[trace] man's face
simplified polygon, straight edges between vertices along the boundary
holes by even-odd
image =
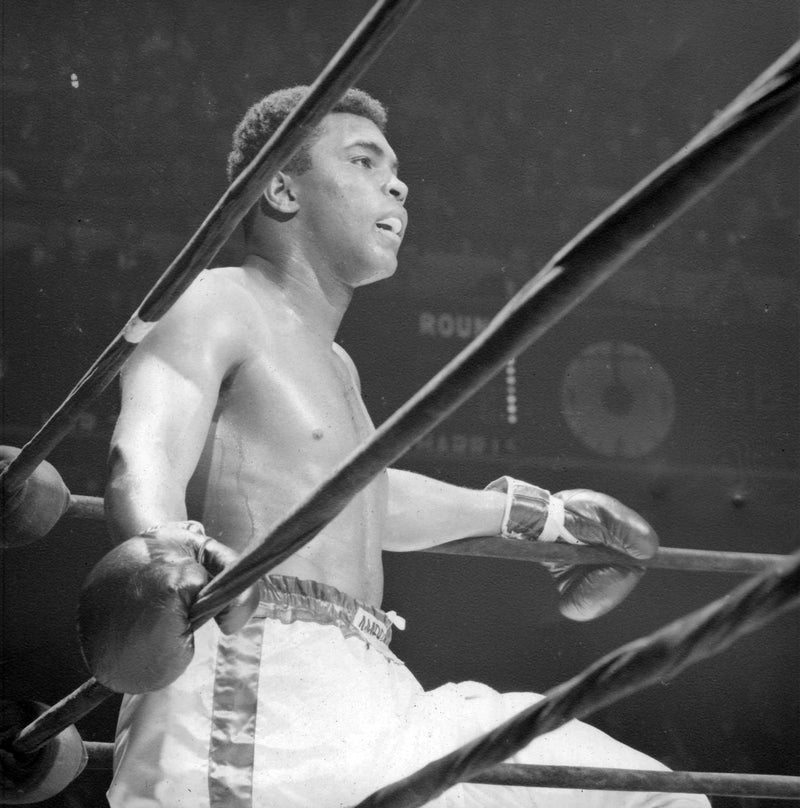
[[[407,216],[404,206],[408,188],[397,176],[397,158],[381,131],[368,119],[348,113],[332,113],[323,120],[319,136],[310,148],[311,168],[292,178],[299,206],[296,218],[303,253],[318,267],[327,266],[336,279],[352,288],[393,275],[397,266],[397,253],[407,226]]]

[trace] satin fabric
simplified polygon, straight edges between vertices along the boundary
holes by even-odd
[[[240,633],[225,638],[211,621],[196,633],[194,659],[185,673],[169,687],[154,693],[125,697],[119,718],[113,782],[108,795],[111,808],[340,808],[354,805],[378,788],[403,777],[497,725],[542,697],[535,694],[502,694],[475,682],[448,684],[427,693],[389,648],[393,620],[385,613],[322,584],[272,576],[264,581],[263,599],[255,615]],[[648,806],[708,806],[702,798],[638,794],[459,785],[431,804],[441,808],[489,808],[493,806]],[[574,721],[536,741],[512,760],[517,762],[664,769],[661,765],[587,725]]]

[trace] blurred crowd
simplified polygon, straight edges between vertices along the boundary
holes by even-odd
[[[224,190],[224,166],[232,129],[246,107],[267,90],[313,78],[354,23],[351,15],[342,21],[341,4],[296,0],[290,3],[237,3],[238,14],[220,2],[180,3],[73,0],[67,3],[9,4],[5,11],[3,160],[5,315],[4,374],[18,375],[32,363],[30,340],[15,345],[9,328],[28,335],[33,322],[42,363],[52,347],[81,358],[95,355],[119,328]],[[584,224],[687,140],[711,116],[710,97],[680,95],[688,76],[702,65],[689,48],[656,60],[632,39],[610,49],[607,62],[577,74],[572,64],[585,46],[580,29],[532,43],[524,26],[516,27],[511,4],[474,4],[456,47],[427,49],[424,60],[401,40],[388,66],[362,83],[390,106],[390,134],[411,187],[411,225],[395,293],[421,296],[512,291]],[[791,253],[796,244],[796,183],[787,181],[782,165],[773,160],[737,187],[715,215],[667,234],[649,260],[659,267],[660,283],[652,284],[646,271],[612,293],[623,304],[709,310],[686,285],[686,273],[704,272],[704,296],[718,297],[721,282],[745,314],[760,307],[765,283],[777,305],[787,305],[797,287]],[[600,69],[613,97],[599,96],[590,74]],[[446,13],[432,6],[431,21],[447,25]]]

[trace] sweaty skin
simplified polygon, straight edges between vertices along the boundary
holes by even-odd
[[[272,216],[260,214],[247,241],[251,253],[241,265],[205,271],[138,347],[122,373],[121,413],[112,441],[106,503],[113,536],[121,541],[153,525],[190,518],[202,521],[208,534],[240,552],[253,540],[258,541],[374,431],[361,399],[358,378],[351,360],[333,339],[356,287],[390,276],[397,267],[397,254],[407,221],[404,205],[408,188],[398,179],[396,155],[376,126],[363,117],[343,113],[328,115],[311,150],[311,168],[298,176],[280,172],[264,194]],[[275,568],[273,572],[322,582],[379,606],[383,588],[381,550],[412,550],[466,536],[498,533],[505,499],[497,492],[473,492],[394,468],[377,476],[313,541]]]
[[[197,518],[208,534],[241,553],[251,541],[258,541],[373,432],[351,360],[333,341],[355,288],[392,275],[407,221],[404,205],[408,188],[398,179],[395,153],[374,124],[357,115],[334,113],[326,117],[310,150],[311,168],[299,174],[279,172],[265,191],[246,238],[249,254],[242,265],[205,271],[144,339],[122,370],[121,413],[112,439],[110,477],[105,498],[113,538],[121,541],[157,524]],[[272,571],[325,584],[379,607],[383,591],[382,550],[414,550],[469,535],[499,535],[504,517],[506,495],[499,491],[473,491],[393,468],[372,480],[316,538]],[[205,710],[213,710],[213,695],[197,672],[211,664],[216,656],[204,638],[205,656],[189,677],[170,687],[125,701],[119,739],[123,751],[109,801],[124,806],[152,801],[141,793],[174,794],[185,804],[211,798],[192,791],[173,771],[158,779],[159,766],[170,764],[168,750],[177,749],[183,774],[210,792],[214,761]],[[353,699],[365,699],[358,734],[385,712],[420,706],[420,688],[408,671],[352,637],[349,668],[371,695],[363,696],[348,680],[343,690],[320,693],[309,708],[336,717],[325,729],[336,735]],[[443,687],[445,709],[443,719],[432,701],[431,728],[450,720],[478,731],[494,713],[498,722],[518,707],[490,689],[476,698],[474,683],[454,702],[458,690]],[[561,757],[572,762],[576,745],[592,760],[653,763],[584,725],[578,725]],[[345,729],[343,745],[314,737],[299,744],[301,754],[314,752],[327,772],[333,762],[355,785],[360,771],[348,771],[351,740]],[[708,805],[705,799],[647,795],[630,799],[642,805]],[[236,728],[234,760],[249,742],[238,717],[227,726]],[[307,661],[302,652],[288,661],[289,683]],[[226,696],[222,713],[248,712],[248,697],[234,706]],[[410,739],[417,745],[427,737],[412,715]],[[343,659],[329,635],[325,647],[339,665]],[[288,787],[295,791],[294,769],[310,773],[310,761],[293,768]],[[258,693],[273,697],[269,676]],[[289,700],[294,711],[307,683]],[[382,705],[373,715],[369,702],[372,695]],[[177,801],[153,797],[152,804],[171,805]],[[345,749],[341,762],[324,758]],[[247,671],[242,653],[236,672]],[[368,731],[357,738],[381,737]]]

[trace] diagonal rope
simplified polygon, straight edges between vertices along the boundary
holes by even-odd
[[[799,40],[682,149],[631,189],[578,234],[500,310],[486,329],[386,422],[262,540],[250,546],[237,561],[204,586],[191,612],[193,628],[204,623],[264,574],[311,541],[379,472],[386,468],[493,377],[505,364],[543,335],[689,207],[708,193],[711,187],[756,153],[777,130],[797,113],[800,90],[800,44]]]
[[[231,185],[181,252],[150,291],[125,328],[103,352],[61,405],[0,475],[0,488],[4,496],[16,490],[69,432],[86,402],[95,399],[117,374],[135,346],[130,331],[145,329],[160,318],[213,258],[260,195],[270,176],[287,162],[313,128],[357,79],[365,72],[420,0],[377,0],[310,87],[306,96],[290,114],[249,165]],[[92,678],[24,728],[14,741],[13,748],[21,753],[31,753],[100,704],[114,693]],[[82,500],[74,502],[74,509],[94,513],[98,503]]]
[[[737,640],[761,628],[779,615],[800,604],[800,554],[800,550],[778,568],[751,579],[725,596],[645,637],[627,644],[602,658],[578,675],[548,691],[543,699],[485,735],[426,766],[408,777],[377,791],[355,808],[418,808],[458,783],[477,777],[485,769],[505,761],[539,735],[553,730],[573,718],[581,718],[647,686],[673,677],[692,664],[724,650]]]
[[[193,629],[203,624],[257,579],[308,542],[376,475],[461,404],[510,359],[541,336],[713,186],[758,151],[774,133],[796,113],[800,81],[800,41],[760,77],[749,89],[694,138],[691,143],[635,186],[568,243],[496,316],[488,328],[391,418],[330,477],[260,543],[249,550],[205,587],[192,609]],[[21,731],[13,745],[21,751],[33,751],[112,694],[92,678],[62,701],[63,711],[53,707]]]
[[[270,177],[288,161],[309,133],[371,64],[420,0],[378,0],[316,79],[303,100],[288,116],[255,158],[229,187],[185,246],[152,288],[124,328],[105,349],[59,407],[0,475],[2,493],[10,494],[17,490],[38,466],[72,429],[83,408],[95,400],[115,377],[144,334],[161,318],[200,273],[208,266],[261,194]]]

